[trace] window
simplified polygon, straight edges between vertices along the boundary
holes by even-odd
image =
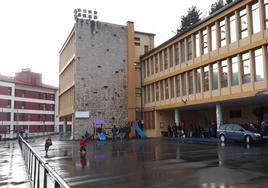
[[[236,57],[232,57],[231,60],[231,73],[232,71],[231,76],[231,82],[232,86],[235,86],[239,84],[238,75],[239,77],[238,66],[239,68],[238,63],[238,58]]]
[[[138,42],[133,43],[136,45],[134,46],[140,46],[140,43]]]
[[[159,53],[159,61],[160,67],[160,71],[163,71],[163,64],[162,51]]]
[[[151,85],[151,87],[152,93],[151,91],[152,95],[152,102],[156,101],[155,100],[155,90],[154,85],[155,84]]]
[[[151,92],[150,88],[151,86],[150,85],[146,87],[147,89],[147,94],[148,100],[147,98],[149,104],[151,101],[151,95],[150,90]]]
[[[222,60],[221,63],[221,88],[224,88],[228,86],[228,65],[227,60]]]
[[[169,99],[169,83],[167,78],[165,81],[165,99]]]
[[[176,96],[179,97],[180,97],[181,94],[180,89],[180,75],[177,75],[176,78]]]
[[[150,61],[150,65],[151,69],[150,68],[151,72],[151,75],[155,74],[154,73],[154,67],[153,56],[151,57],[149,63]]]
[[[204,91],[208,91],[209,89],[209,66],[205,66],[204,69]]]
[[[164,68],[167,69],[168,67],[168,54],[166,53],[168,53],[166,48],[164,51]]]
[[[193,94],[193,71],[189,71],[191,72],[188,72],[188,91],[189,95],[192,94]]]
[[[221,20],[220,23],[220,29],[219,27],[220,33],[220,47],[222,47],[226,46],[226,33],[225,20]]]
[[[149,46],[148,45],[144,45],[144,53],[147,53],[149,50]]]
[[[187,39],[187,60],[191,60],[192,58],[192,38],[190,37],[188,38]]]
[[[178,65],[179,63],[179,47],[177,42],[175,45],[175,65]]]
[[[150,76],[150,71],[149,58],[146,62],[146,65],[147,77]]]
[[[140,38],[138,37],[134,37],[135,42],[136,41],[140,41]]]
[[[11,100],[8,100],[7,108],[11,108]]]
[[[11,96],[12,94],[12,88],[10,87],[8,87],[8,95]]]
[[[249,52],[242,54],[242,81],[243,83],[247,83],[251,82],[250,66],[250,63]]]
[[[233,126],[232,130],[235,131],[239,131],[243,128],[239,125],[233,124]]]
[[[267,30],[268,26],[268,0],[264,0],[265,14],[265,27]]]
[[[218,88],[218,63],[214,63],[212,66],[213,70],[213,77],[212,75],[213,81],[213,86],[212,84],[213,90],[219,89]]]
[[[150,88],[151,86],[150,85],[146,87],[147,91],[147,102],[150,103],[151,101],[151,92]]]
[[[153,56],[155,57],[155,73],[158,73],[159,69],[158,56],[158,55]]]
[[[254,54],[255,70],[255,81],[260,81],[264,80],[264,68],[263,68],[264,66],[262,53],[262,49],[261,48],[259,49],[254,50]]]
[[[159,83],[158,81],[155,85],[155,91],[156,101],[159,101]]]
[[[216,43],[217,39],[216,32],[216,26],[215,25],[211,26],[210,30],[211,28],[211,51],[216,50]]]
[[[232,17],[231,15],[229,19],[230,23],[230,33],[229,31],[230,37],[230,42],[232,43],[236,41],[237,40],[236,33],[237,33],[236,30],[236,19],[235,15],[232,15]]]
[[[196,34],[195,35],[195,57],[199,57],[200,55],[200,40],[199,33],[198,33]]]
[[[54,111],[54,105],[51,105],[50,108],[51,111]]]
[[[170,80],[170,90],[171,98],[174,98],[174,77],[171,77]]]
[[[136,88],[135,92],[137,97],[140,97],[141,95],[141,88]]]
[[[183,73],[182,76],[182,92],[183,96],[187,95],[187,87],[186,83],[187,81],[186,77],[186,73]]]
[[[182,41],[181,42],[181,62],[185,62],[185,44],[184,40]]]
[[[165,81],[162,81],[164,80],[160,81],[160,90],[161,100],[164,100],[164,83],[163,82]]]
[[[259,32],[260,32],[260,21],[259,6],[257,1],[256,3],[251,6],[252,14],[252,21],[253,25],[252,23],[253,30],[253,34]]]
[[[146,61],[145,61],[143,62],[142,63],[142,73],[145,79],[146,77]]]
[[[26,103],[24,102],[22,102],[21,109],[25,109]],[[43,104],[44,106],[46,105],[44,104]]]
[[[202,46],[202,50],[203,54],[207,54],[208,52],[208,41],[207,34],[207,30],[206,29],[202,31],[202,44],[203,42]]]
[[[240,20],[240,37],[241,39],[247,37],[248,35],[248,25],[247,16],[247,12],[246,8],[244,9],[239,12]]]
[[[170,47],[169,50],[169,61],[170,67],[173,67],[173,47]]]
[[[196,70],[196,93],[200,93],[201,91],[201,69],[199,68],[197,69]]]
[[[147,99],[146,101],[147,97],[147,93],[146,88],[145,86],[143,90],[144,90],[143,100],[144,98],[144,103],[147,104]]]
[[[26,91],[22,91],[21,96],[21,97],[25,97],[26,93]],[[41,93],[39,94],[41,95]],[[41,98],[41,96],[39,97]]]

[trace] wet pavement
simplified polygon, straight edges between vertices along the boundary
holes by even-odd
[[[23,158],[21,154],[21,151],[19,147],[18,141],[0,141],[0,187],[11,188],[30,188],[30,183],[25,166],[25,164]]]
[[[79,151],[79,141],[62,141],[53,137],[53,145],[49,151],[46,159],[49,163],[71,187],[77,188],[90,187],[114,187],[119,188],[134,187],[164,187],[215,188],[217,187],[222,188],[229,187],[236,188],[267,187],[268,181],[268,154],[267,145],[257,145],[247,146],[243,144],[236,144],[232,143],[222,146],[215,143],[183,143],[176,140],[158,139],[119,141],[114,142],[110,141],[103,142],[97,141],[92,141],[88,143],[86,157],[81,157]],[[44,144],[44,140],[37,139],[29,143],[45,158]]]

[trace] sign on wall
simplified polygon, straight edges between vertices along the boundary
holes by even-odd
[[[75,114],[75,118],[89,118],[89,112],[87,111],[76,111]]]

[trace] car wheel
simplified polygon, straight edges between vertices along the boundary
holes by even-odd
[[[250,144],[252,141],[251,137],[248,135],[245,137],[245,140],[246,144]]]
[[[219,137],[221,142],[224,142],[222,143],[226,142],[226,137],[224,135],[220,135],[220,137]]]

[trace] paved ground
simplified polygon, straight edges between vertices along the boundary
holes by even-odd
[[[93,187],[107,187],[124,188],[128,187],[132,188],[141,187],[167,187],[212,188],[216,187],[223,188],[229,187],[236,188],[250,188],[267,187],[268,181],[268,154],[267,145],[257,145],[247,146],[243,144],[236,144],[232,143],[222,146],[215,143],[181,143],[176,140],[160,139],[137,140],[110,142],[112,141],[104,142],[94,141],[89,143],[87,147],[87,154],[85,158],[81,158],[79,151],[79,142],[63,141],[53,138],[53,145],[50,149],[47,160],[54,169],[74,188]],[[44,157],[44,140],[37,139],[30,144]]]
[[[20,149],[17,141],[0,141],[0,187],[11,188],[28,188],[30,187],[30,183],[27,175],[24,161],[22,157]]]

